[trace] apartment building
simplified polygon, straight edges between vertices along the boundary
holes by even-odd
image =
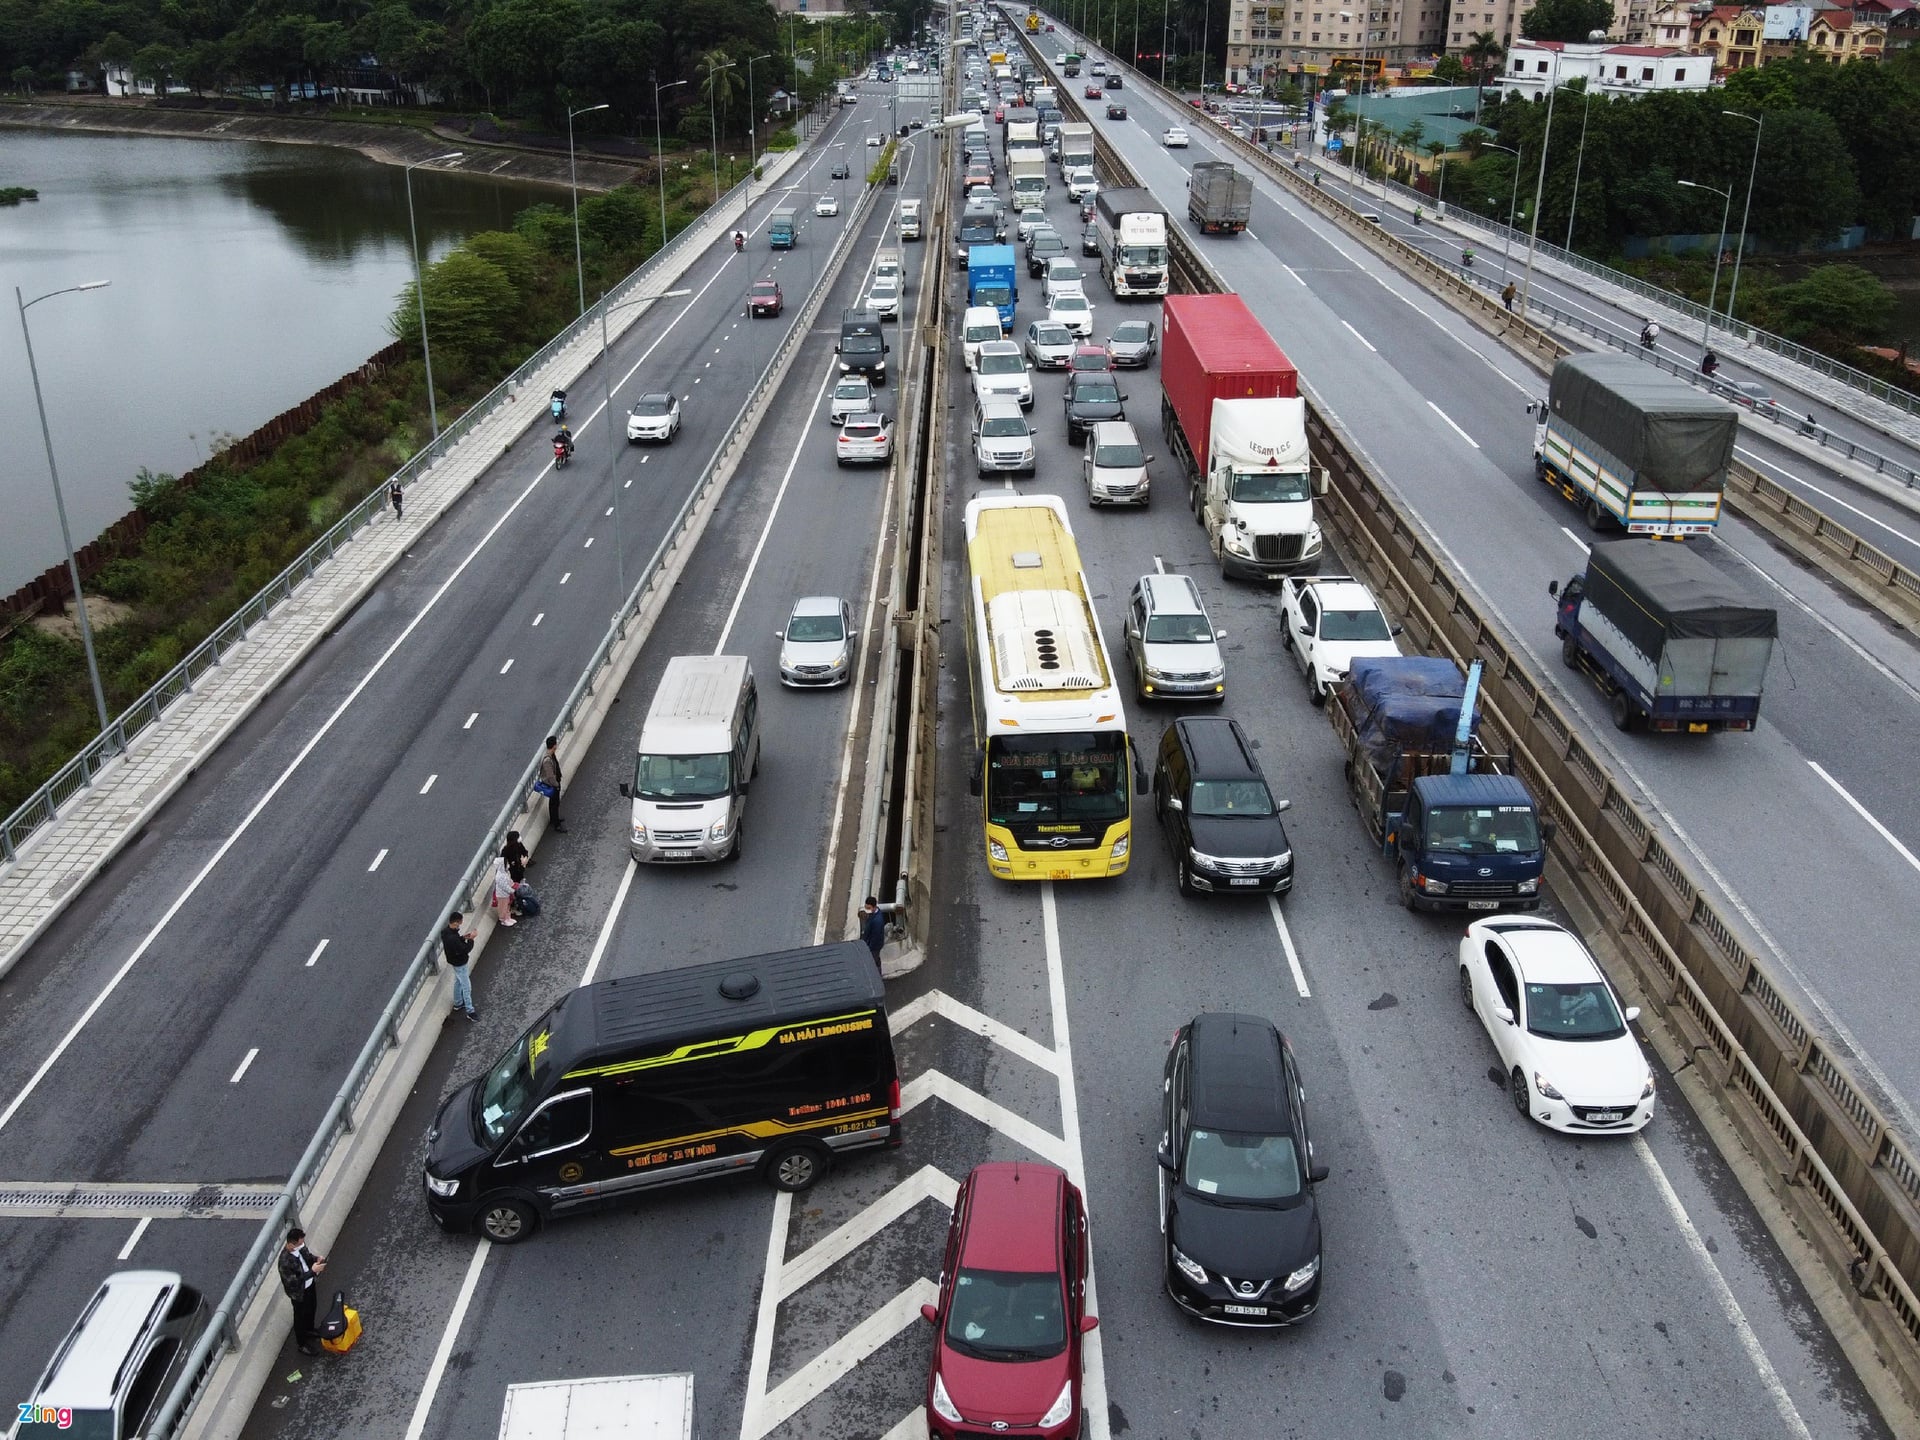
[[[1472,44],[1475,36],[1490,31],[1504,47],[1520,37],[1520,18],[1531,5],[1531,0],[1451,0],[1444,28],[1444,47],[1447,52],[1459,54]]]
[[[1345,64],[1377,80],[1387,68],[1437,54],[1443,47],[1447,0],[1355,0],[1346,8],[1326,0],[1231,0],[1226,74],[1230,84],[1283,83],[1289,79],[1304,86]]]

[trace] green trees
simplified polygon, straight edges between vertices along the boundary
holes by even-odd
[[[1522,17],[1521,32],[1528,39],[1550,41],[1585,42],[1595,30],[1606,32],[1613,20],[1612,0],[1537,0]]]
[[[1769,297],[1769,308],[1774,312],[1774,328],[1792,340],[1824,339],[1858,341],[1880,338],[1897,309],[1898,297],[1872,274],[1859,266],[1839,264],[1819,267],[1799,281],[1776,287]]]

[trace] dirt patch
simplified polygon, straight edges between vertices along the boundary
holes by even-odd
[[[44,612],[34,617],[31,623],[46,633],[65,639],[78,641],[80,632],[76,608],[69,599],[58,611]],[[133,607],[101,596],[89,596],[86,602],[88,617],[92,628],[97,632],[122,622],[134,614]]]

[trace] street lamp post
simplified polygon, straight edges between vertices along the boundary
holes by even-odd
[[[583,268],[578,216],[577,175],[575,164],[573,121],[577,116],[609,109],[609,104],[604,103],[568,112],[569,163],[574,235],[576,252],[576,270],[578,289],[579,315],[585,314]]]
[[[1355,154],[1348,168],[1348,186],[1350,202],[1354,195],[1354,169],[1364,160],[1365,148],[1364,116],[1363,111],[1366,82],[1366,59],[1369,13],[1358,17],[1361,22],[1360,62],[1356,84],[1355,105]],[[1343,21],[1357,18],[1353,12],[1341,11]]]
[[[1503,253],[1502,280],[1507,280],[1515,205],[1517,198],[1517,186],[1521,160],[1521,152],[1517,149],[1490,142],[1483,142],[1482,148],[1492,148],[1516,155],[1512,186],[1510,194],[1509,216],[1503,241]]]
[[[663,248],[667,240],[667,215],[664,185],[664,158],[662,152],[661,116],[660,97],[665,90],[688,84],[686,79],[669,82],[665,85],[654,83],[656,126],[656,150],[655,154],[656,170],[659,186],[659,199],[661,223],[661,244]]]
[[[80,574],[73,547],[50,434],[26,313],[31,306],[60,295],[105,288],[111,281],[95,281],[67,287],[37,296],[34,301],[25,301],[18,286],[15,291],[36,402],[70,577],[74,592],[75,605],[101,731],[108,730],[109,721]]]
[[[416,278],[416,297],[420,324],[427,397],[429,402],[431,433],[433,440],[438,438],[437,407],[432,376],[426,314],[424,303],[424,281],[411,190],[411,170],[423,164],[437,163],[461,158],[464,152],[450,152],[443,155],[413,162],[403,168],[409,216],[410,235]]]
[[[1721,262],[1725,249],[1725,238],[1728,220],[1730,215],[1731,189],[1723,190],[1711,186],[1680,179],[1677,183],[1682,187],[1703,189],[1722,196],[1724,201],[1719,243],[1716,255],[1710,299],[1703,322],[1702,347],[1706,350],[1710,334],[1711,322],[1717,300],[1717,285]]]
[[[1743,216],[1730,290],[1728,317],[1730,333],[1734,318],[1735,303],[1751,204],[1751,200],[1757,169],[1757,161],[1763,129],[1763,116],[1749,115],[1743,112],[1723,111],[1724,115],[1751,121],[1756,127],[1755,145],[1750,166],[1749,181],[1743,206]]]
[[[624,581],[624,550],[618,507],[620,486],[617,482],[617,458],[620,438],[616,432],[616,413],[612,405],[610,337],[608,322],[609,309],[607,292],[603,291],[598,304],[602,335],[601,367],[603,376],[603,414],[609,439],[609,481],[614,484],[612,493],[616,560],[616,604],[623,603],[626,595]],[[631,297],[617,308],[690,294],[688,288]]]
[[[717,146],[717,126],[718,98],[717,77],[720,72],[737,68],[736,64],[730,61],[723,65],[712,67],[707,75],[708,100],[712,141],[713,203],[717,205],[720,195]]]
[[[770,53],[749,58],[747,65],[748,70],[750,125],[749,130],[750,152],[750,162],[748,183],[750,187],[753,174],[757,169],[757,110],[754,97],[753,66],[761,61],[770,59],[774,56]]]
[[[1578,190],[1584,157],[1584,144],[1587,131],[1592,95],[1592,77],[1583,82],[1585,89],[1582,125],[1576,162],[1576,169],[1569,209],[1566,248],[1570,253],[1573,248],[1574,226],[1577,210]]]
[[[1559,84],[1558,59],[1556,54],[1543,135],[1540,161],[1538,169],[1525,272],[1521,288],[1519,312],[1525,319],[1530,298],[1531,280],[1536,256],[1544,187],[1544,177],[1550,150],[1551,129]]]

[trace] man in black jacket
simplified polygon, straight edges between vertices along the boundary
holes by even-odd
[[[296,1227],[288,1231],[283,1249],[278,1259],[278,1270],[283,1289],[292,1302],[294,1338],[301,1353],[313,1356],[322,1353],[317,1342],[316,1310],[318,1297],[317,1276],[327,1268],[327,1259],[313,1254],[305,1244],[305,1231]]]
[[[474,1006],[469,971],[469,961],[476,932],[475,928],[461,929],[462,913],[456,911],[451,914],[440,935],[444,958],[452,969],[454,979],[453,994],[453,1008],[471,1021],[477,1019],[477,1011]]]

